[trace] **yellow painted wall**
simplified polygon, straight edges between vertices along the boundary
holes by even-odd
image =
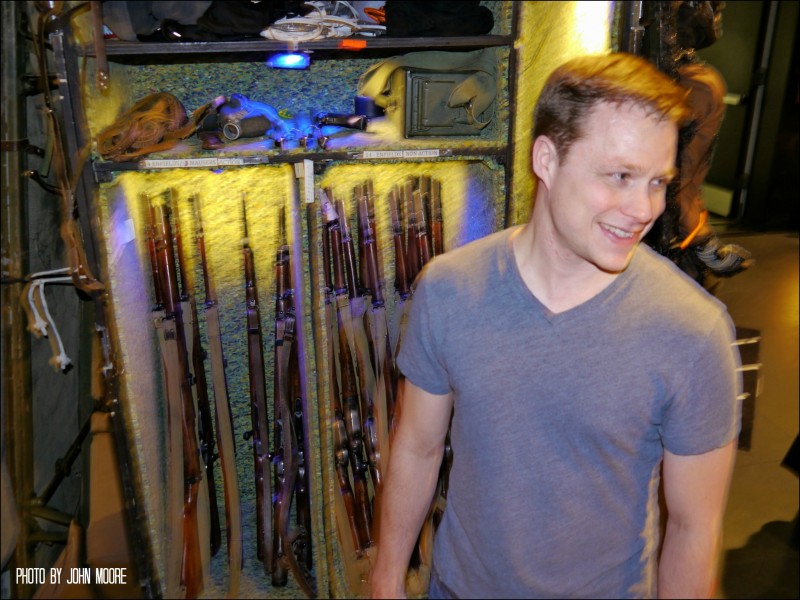
[[[515,123],[514,127],[515,149],[511,205],[509,225],[528,221],[536,184],[530,168],[531,136],[535,103],[547,77],[553,69],[570,58],[587,53],[603,53],[608,51],[610,43],[611,17],[611,3],[598,1],[556,2],[527,2],[519,2],[521,10],[518,39],[516,43],[519,63],[517,69],[516,96],[513,102]]]

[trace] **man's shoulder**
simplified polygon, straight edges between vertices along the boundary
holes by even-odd
[[[488,275],[487,271],[497,265],[498,261],[504,261],[506,257],[506,245],[512,229],[505,229],[469,242],[437,257],[427,265],[424,274],[427,279],[441,281],[451,279],[460,279],[466,276],[471,279],[479,273],[481,277]]]
[[[637,278],[640,282],[639,289],[648,296],[646,301],[654,313],[663,312],[676,312],[690,316],[694,319],[710,319],[728,312],[725,305],[713,296],[684,272],[674,263],[651,248],[643,244],[637,254]]]
[[[428,263],[416,282],[416,294],[421,292],[432,302],[443,300],[459,303],[463,307],[481,304],[486,295],[497,289],[509,264],[509,252],[506,245],[512,230],[503,230],[469,242],[436,257]]]

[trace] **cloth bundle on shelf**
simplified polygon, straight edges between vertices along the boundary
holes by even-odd
[[[158,92],[145,97],[120,116],[117,121],[100,133],[97,138],[97,151],[104,159],[119,162],[130,160],[146,154],[171,148],[181,139],[188,137],[194,133],[198,124],[211,109],[224,99],[217,99],[199,108],[189,118],[182,103],[174,95],[164,92]]]

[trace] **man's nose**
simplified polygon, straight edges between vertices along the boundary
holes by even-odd
[[[647,224],[654,220],[663,211],[664,199],[664,191],[660,189],[657,193],[648,185],[646,186],[638,186],[633,190],[623,207],[623,212],[638,223]]]

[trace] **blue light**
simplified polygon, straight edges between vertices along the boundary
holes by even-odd
[[[278,53],[271,56],[267,59],[267,65],[273,68],[290,69],[306,69],[310,64],[310,58],[309,54],[298,52],[290,52],[286,53]]]

